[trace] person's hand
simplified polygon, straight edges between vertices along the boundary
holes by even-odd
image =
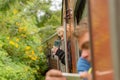
[[[53,46],[52,50],[51,48],[53,54],[57,54],[56,53],[58,49],[58,47]]]
[[[81,72],[80,75],[81,78],[87,78],[88,80],[92,80],[92,76],[91,73],[85,72]]]
[[[61,72],[57,70],[51,70],[47,72],[45,80],[66,80],[66,79],[63,75],[62,77],[62,72]]]

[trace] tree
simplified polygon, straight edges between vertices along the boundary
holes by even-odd
[[[32,80],[38,79],[36,80],[40,80],[43,78],[41,74],[43,72],[47,69],[47,66],[45,56],[42,50],[41,42],[45,40],[48,37],[55,32],[56,28],[60,25],[60,18],[61,14],[60,11],[51,11],[50,8],[51,4],[51,0],[0,0],[0,43],[0,48],[1,52],[0,53],[1,57],[0,60],[0,64],[4,66],[2,66],[0,68],[1,74],[5,73],[3,74],[5,75],[0,76],[0,79],[3,80],[3,79],[6,80],[10,79],[15,80],[20,80],[21,75],[19,74],[23,74],[24,73],[24,75],[22,78],[24,78],[24,80],[28,80],[30,78],[26,75],[32,76],[31,77]],[[3,72],[2,68],[4,67],[6,69]],[[24,68],[26,68],[26,72],[24,72]],[[8,70],[6,70],[7,67]],[[6,55],[1,55],[4,54]]]

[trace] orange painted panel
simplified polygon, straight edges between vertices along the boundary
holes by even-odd
[[[114,80],[113,72],[111,51],[110,38],[109,22],[109,17],[108,4],[108,0],[89,0],[90,14],[90,21],[92,22],[90,22],[92,34],[92,43],[93,55],[93,59],[94,77],[95,79],[93,80]]]

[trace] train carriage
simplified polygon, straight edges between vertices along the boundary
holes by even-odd
[[[120,80],[120,76],[119,75],[120,71],[119,58],[120,60],[119,51],[120,53],[119,44],[119,27],[116,26],[119,26],[120,16],[119,11],[120,13],[119,7],[120,1],[114,0],[63,0],[62,3],[62,24],[60,24],[65,26],[63,27],[66,27],[67,24],[69,24],[71,28],[70,27],[70,32],[71,36],[70,37],[71,45],[72,67],[72,72],[75,73],[76,73],[76,63],[78,59],[80,56],[78,47],[77,43],[79,42],[72,36],[72,33],[83,17],[88,17],[89,21],[89,30],[91,43],[92,61],[93,73],[92,71],[93,76],[93,80]],[[98,76],[96,73],[97,72],[103,72],[105,73]],[[66,72],[69,72],[67,71],[68,67],[68,64],[66,67]],[[63,29],[67,30],[66,29],[66,28]],[[66,33],[65,36],[67,36]],[[60,66],[59,63],[58,65]],[[66,40],[67,42],[67,39]],[[67,61],[66,62],[67,64]]]

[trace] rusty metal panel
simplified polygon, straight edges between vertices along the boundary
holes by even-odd
[[[94,76],[94,80],[114,80],[113,71],[112,59],[111,52],[110,38],[109,17],[108,4],[108,0],[89,0],[90,21],[91,30],[92,44],[93,60]]]
[[[50,68],[53,69],[59,69],[59,65],[56,63],[59,62],[55,59],[51,59],[50,57]]]

